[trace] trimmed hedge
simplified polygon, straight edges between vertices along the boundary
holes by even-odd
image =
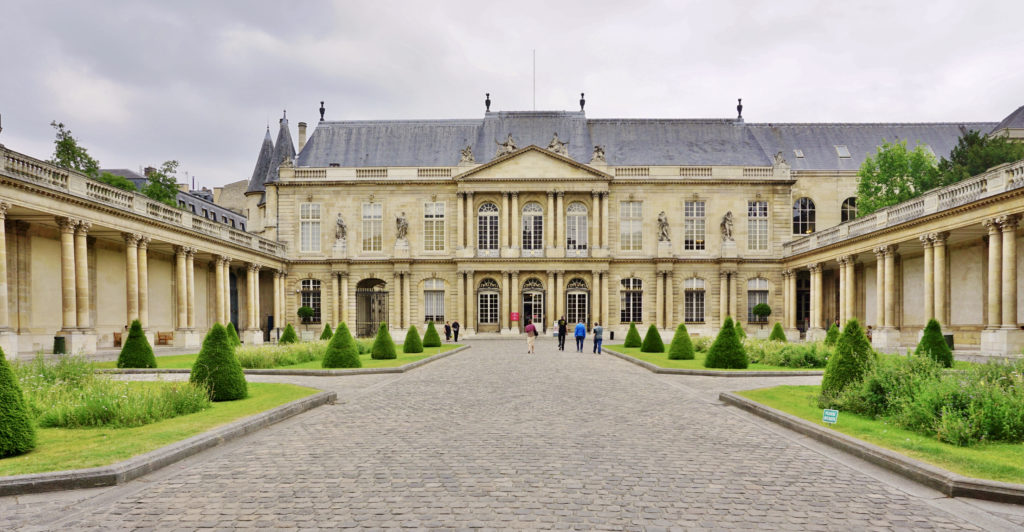
[[[119,368],[156,368],[157,364],[153,351],[143,331],[139,320],[133,320],[131,324],[127,338],[124,342],[118,358],[116,366]]]
[[[422,353],[424,349],[423,344],[416,328],[414,325],[410,325],[410,327],[405,338],[403,345],[403,353]]]
[[[233,323],[229,321],[226,327],[227,334],[231,345],[234,347],[237,347],[241,345],[240,338],[235,327]]]
[[[396,359],[397,355],[396,348],[389,332],[387,324],[382,322],[379,327],[378,331],[371,349],[371,358],[376,359]]]
[[[826,408],[836,403],[837,399],[846,387],[859,384],[875,362],[875,355],[857,319],[850,319],[835,344],[836,352],[828,361],[822,378],[820,406]]]
[[[348,329],[346,324],[343,322],[338,324],[337,329],[334,333],[329,343],[325,354],[322,363],[322,368],[357,368],[362,367],[362,365],[357,344]]]
[[[646,333],[641,346],[641,352],[650,353],[661,353],[665,352],[665,347],[660,334],[655,325],[651,324]]]
[[[320,336],[320,340],[329,340],[333,337],[333,333],[329,324],[325,322],[324,328]]]
[[[190,382],[206,387],[212,401],[227,401],[241,399],[247,397],[247,385],[243,371],[234,353],[234,347],[230,345],[226,328],[216,322],[204,339],[201,349],[191,370]]]
[[[34,449],[36,445],[36,433],[34,424],[30,417],[26,403],[17,379],[0,348],[0,458],[24,454]]]
[[[278,341],[278,344],[295,344],[298,340],[297,334],[291,324],[287,324]]]
[[[747,335],[740,322],[738,320],[734,322],[734,328],[736,332],[737,337],[741,340],[746,339]]]
[[[423,348],[434,347],[438,347],[442,346],[440,338],[433,321],[429,322],[425,333],[423,337]]]
[[[732,369],[743,369],[748,367],[748,359],[737,332],[738,327],[734,326],[731,317],[727,317],[714,342],[709,349],[705,359],[705,367],[709,368]]]
[[[677,328],[670,344],[668,352],[668,359],[675,360],[691,360],[695,358],[694,346],[685,324],[680,323]]]
[[[833,323],[827,331],[824,343],[829,346],[833,346],[836,345],[841,333],[836,325]]]
[[[928,356],[944,367],[948,368],[952,367],[953,359],[952,351],[946,342],[942,332],[940,324],[934,319],[931,319],[926,326],[921,339],[917,347],[914,352],[915,355],[924,355]]]
[[[635,323],[630,323],[630,326],[625,338],[624,342],[624,346],[629,348],[634,347],[641,347],[642,341],[638,331],[636,327]]]
[[[771,331],[769,338],[769,340],[773,341],[784,342],[788,342],[783,329],[780,323],[776,322]]]

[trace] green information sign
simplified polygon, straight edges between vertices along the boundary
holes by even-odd
[[[838,410],[830,409],[825,409],[823,412],[823,422],[830,424],[836,424],[838,416]]]

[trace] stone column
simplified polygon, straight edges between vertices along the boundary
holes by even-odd
[[[92,329],[90,315],[90,291],[87,244],[87,234],[91,226],[91,222],[82,220],[75,228],[75,256],[76,300],[77,321],[79,329]],[[137,287],[137,275],[134,280]]]
[[[215,260],[215,321],[226,326],[225,312],[224,289],[225,280],[223,266],[224,256],[217,256]],[[275,287],[277,286],[275,276]],[[275,300],[276,302],[276,293]]]
[[[946,240],[949,234],[948,232],[940,232],[931,234],[934,258],[934,309],[933,311],[935,319],[944,326],[948,324],[949,316],[949,311],[947,299],[947,295],[948,277],[946,265]]]
[[[340,273],[340,310],[340,320],[348,325],[349,319],[348,306],[349,281],[347,273]]]
[[[846,276],[846,261],[845,257],[839,257],[837,260],[838,266],[837,271],[839,278],[839,300],[838,309],[839,321],[841,326],[846,323],[846,285],[847,281]]]
[[[592,194],[592,205],[589,213],[588,228],[588,251],[598,247],[599,238],[597,234],[597,228],[599,224],[599,212],[600,196],[598,192],[594,191]],[[593,257],[593,252],[588,254]]]
[[[988,230],[988,280],[987,320],[986,329],[998,329],[1001,324],[1001,285],[1002,273],[1001,269],[1002,263],[1002,240],[998,222],[994,219],[990,219],[983,222]]]
[[[411,327],[411,287],[412,279],[411,272],[404,272],[403,277],[403,326],[407,329]]]
[[[475,325],[478,318],[476,308],[476,294],[475,275],[473,270],[466,271],[466,284],[465,296],[467,304],[466,321],[462,324],[466,334],[470,334],[475,331]]]
[[[821,266],[819,262],[807,265],[810,272],[810,323],[808,329],[808,338],[811,339],[810,330],[820,331],[822,328],[822,322],[821,318],[822,314],[821,309],[822,300],[821,295],[822,288],[821,279]]]
[[[331,272],[331,308],[332,310],[331,319],[332,325],[336,328],[341,316],[341,302],[339,296],[340,285],[338,272]]]
[[[511,223],[510,234],[511,246],[513,249],[517,249],[521,247],[522,231],[520,219],[519,196],[518,192],[511,192],[512,206],[510,214],[512,222]]]
[[[188,328],[188,313],[187,309],[188,301],[187,285],[186,260],[187,248],[180,246],[175,246],[176,260],[176,288],[177,295],[176,299],[177,319],[177,330],[182,331]],[[175,336],[176,344],[178,339],[178,333]]]
[[[456,208],[457,219],[456,223],[457,231],[456,250],[460,250],[464,249],[465,235],[465,195],[461,192],[456,192],[456,202],[457,210]]]
[[[186,258],[187,308],[187,317],[188,329],[195,330],[195,294],[194,271],[194,264],[195,254],[198,250],[195,248],[188,248]]]
[[[510,247],[509,215],[510,209],[510,193],[504,192],[502,195],[502,203],[499,220],[499,228],[500,248],[503,249]]]
[[[16,359],[18,354],[18,334],[12,330],[9,311],[9,299],[7,275],[6,230],[5,224],[7,212],[11,205],[6,202],[0,202],[0,346],[10,361]]]
[[[666,272],[666,289],[665,296],[666,300],[665,313],[665,329],[674,329],[676,325],[674,314],[674,275],[672,270]]]
[[[222,325],[226,326],[231,320],[231,309],[232,311],[230,296],[230,265],[231,259],[226,256],[221,256],[222,261],[221,264],[223,279],[222,293],[223,307],[223,320]],[[284,299],[282,298],[282,304],[281,313],[282,319],[284,312]],[[283,280],[282,278],[281,294],[284,294]]]
[[[127,310],[126,314],[127,318],[126,328],[130,326],[133,321],[138,319],[138,241],[142,235],[131,233],[122,233],[126,247],[125,253],[126,263],[126,306]]]
[[[144,236],[139,239],[138,246],[138,303],[140,324],[145,331],[149,326],[148,287],[148,246],[151,241],[150,237]]]
[[[565,283],[565,272],[557,271],[554,272],[555,278],[555,283],[553,287],[553,291],[555,302],[555,310],[556,316],[555,321],[565,314],[565,299],[563,287]]]
[[[390,290],[394,297],[391,305],[389,305],[389,328],[396,329],[401,328],[399,310],[401,307],[401,293],[400,274],[396,270],[393,274],[393,281],[391,290]]]
[[[885,322],[885,245],[874,249],[876,257],[876,285],[875,289],[876,301],[876,329],[884,328]]]
[[[554,306],[554,287],[555,281],[553,272],[549,271],[547,275],[547,283],[545,286],[545,311],[552,328],[556,327],[558,318]]]
[[[885,259],[885,277],[884,281],[885,295],[885,328],[895,328],[897,323],[896,316],[896,308],[895,285],[896,281],[895,274],[895,246],[886,246]]]
[[[554,214],[555,210],[554,201],[554,193],[549,191],[547,194],[547,211],[546,222],[544,228],[544,232],[545,248],[554,248],[554,231],[555,219]]]
[[[255,328],[259,333],[259,343],[262,343],[262,332],[261,299],[260,286],[262,265],[255,265],[254,284],[254,300]]]
[[[510,302],[509,277],[510,272],[506,270],[501,273],[501,315],[500,317],[501,333],[508,333],[510,328],[509,323]]]
[[[274,329],[280,329],[280,315],[281,317],[280,309],[281,301],[280,278],[280,271],[276,270],[272,272],[272,312],[274,319]],[[219,268],[219,261],[218,259],[218,270]]]
[[[602,294],[601,293],[601,282],[600,280],[601,272],[597,271],[592,271],[591,312],[591,322],[599,322],[603,325],[605,325],[600,315],[601,309]]]
[[[791,304],[789,298],[789,282],[790,270],[784,270],[781,272],[782,282],[783,309],[780,323],[783,328],[787,328],[789,325],[789,315],[791,308]]]
[[[477,242],[476,232],[477,224],[475,204],[473,199],[474,195],[473,192],[468,192],[464,195],[466,196],[467,210],[467,238],[466,247],[473,253],[476,248]]]
[[[848,320],[856,318],[856,282],[855,257],[851,255],[846,257],[846,319]],[[845,326],[845,322],[842,324]]]
[[[740,317],[737,312],[738,286],[738,277],[737,272],[730,272],[729,293],[729,315],[733,317],[734,322],[740,322]]]
[[[729,315],[729,306],[728,302],[729,296],[729,276],[728,272],[722,271],[720,273],[720,307],[719,322],[724,322]]]
[[[603,325],[608,326],[610,321],[609,308],[609,301],[611,298],[609,272],[604,272],[602,276],[601,293],[602,291],[602,305],[601,312]]]
[[[511,312],[521,312],[520,296],[519,271],[512,271],[511,276],[512,276],[512,280],[510,288],[511,292]],[[523,316],[520,316],[520,320],[510,326],[512,329],[517,331],[524,326]]]
[[[934,296],[938,291],[933,289],[934,283],[933,266],[934,268],[933,250],[931,236],[926,234],[919,236],[919,240],[923,248],[923,277],[924,321],[926,325],[930,319],[935,318],[935,313]]]
[[[656,272],[656,292],[655,296],[656,314],[656,319],[655,324],[656,328],[660,329],[664,328],[663,326],[664,314],[663,310],[664,300],[664,285],[663,272]]]
[[[77,313],[75,250],[74,233],[79,220],[59,216],[56,220],[61,232],[62,312],[62,329],[67,331],[78,328]]]
[[[793,329],[797,329],[797,298],[796,294],[797,276],[797,270],[788,270],[789,274],[787,280],[787,296],[789,304],[789,309],[785,326],[786,328]]]
[[[464,271],[460,270],[456,272],[456,286],[455,295],[456,309],[455,320],[459,322],[461,326],[466,326],[466,304],[465,289],[466,283]]]
[[[552,222],[555,224],[554,229],[554,247],[560,249],[564,249],[564,192],[559,190],[556,194],[556,207]]]
[[[255,275],[254,264],[248,264],[246,268],[246,325],[245,330],[249,331],[255,328],[255,297],[254,293]]]
[[[1019,220],[1018,216],[1014,215],[1000,216],[1002,238],[1002,329],[1017,329],[1017,301],[1016,246],[1015,235]]]
[[[601,243],[603,248],[607,249],[609,245],[609,193],[605,191],[601,205],[602,210],[601,213]]]

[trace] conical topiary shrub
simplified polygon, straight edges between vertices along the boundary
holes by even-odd
[[[362,367],[357,344],[351,335],[345,323],[338,323],[337,329],[330,340],[324,357],[322,363],[322,368],[357,368]]]
[[[241,346],[241,341],[236,329],[233,323],[229,321],[226,327],[226,329],[230,344],[235,347]]]
[[[787,339],[780,323],[777,322],[773,327],[770,334],[769,339],[772,341],[787,342]]]
[[[36,445],[36,433],[34,424],[29,415],[27,406],[17,379],[0,348],[0,458],[24,454],[34,449]]]
[[[416,328],[414,325],[411,325],[408,331],[403,344],[403,353],[422,353],[424,349],[423,344]]]
[[[741,340],[746,339],[747,335],[740,322],[735,320],[734,327],[737,337]]]
[[[396,348],[389,332],[387,324],[382,322],[379,328],[373,344],[371,348],[371,359],[397,359]]]
[[[433,321],[428,323],[427,329],[423,337],[423,348],[434,347],[438,347],[442,346],[440,338]]]
[[[864,376],[874,363],[874,353],[857,319],[851,319],[846,324],[843,331],[836,343],[835,354],[828,360],[822,380],[820,405],[824,408],[832,405],[836,397],[849,385],[859,383],[863,380]]]
[[[695,354],[693,344],[686,327],[684,323],[680,323],[676,330],[668,350],[668,358],[672,360],[691,360],[695,358]]]
[[[834,346],[837,342],[841,334],[837,326],[833,323],[827,331],[826,336],[824,340],[825,345]]]
[[[118,368],[156,368],[157,364],[153,351],[146,337],[138,320],[133,320],[130,327],[127,339],[124,342],[116,364]]]
[[[938,363],[947,368],[952,367],[953,359],[952,351],[946,342],[942,334],[941,325],[934,319],[930,319],[925,328],[921,339],[914,353],[916,355],[925,355],[930,357]]]
[[[279,344],[292,344],[296,343],[298,339],[295,331],[291,324],[287,324],[278,341]]]
[[[635,347],[641,347],[642,343],[641,338],[637,329],[635,323],[630,323],[630,326],[625,338],[624,343],[624,347],[630,348]]]
[[[641,346],[641,352],[648,353],[662,353],[666,350],[660,334],[655,325],[651,324],[645,336]]]
[[[204,339],[201,349],[191,370],[190,382],[206,387],[212,401],[226,401],[242,399],[247,396],[247,385],[243,371],[234,353],[234,347],[230,345],[226,328],[216,322]]]
[[[714,342],[709,349],[705,359],[705,367],[710,368],[733,369],[743,369],[748,367],[748,361],[745,351],[734,326],[731,317],[727,318]]]
[[[325,323],[324,328],[320,336],[320,340],[330,340],[333,335],[331,328],[329,324]]]

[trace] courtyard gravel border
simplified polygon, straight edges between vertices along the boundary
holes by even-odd
[[[967,497],[1014,504],[1024,504],[1024,485],[966,477],[906,456],[899,453],[832,430],[733,393],[723,391],[718,398],[728,405],[734,406],[799,433],[937,490],[950,497]]]
[[[470,348],[470,345],[464,345],[457,348],[447,351],[397,367],[375,368],[331,369],[246,369],[242,371],[248,375],[314,376],[336,376],[386,374],[396,374],[403,373]],[[99,373],[122,374],[189,374],[191,369],[177,368],[102,368],[94,371]]]
[[[111,465],[92,468],[0,477],[0,497],[33,493],[112,486],[124,483],[177,462],[205,450],[233,440],[322,405],[334,403],[337,398],[337,392],[319,392],[197,435]]]
[[[665,368],[607,348],[601,348],[606,352],[624,360],[635,364],[655,373],[723,377],[787,377],[810,376],[822,376],[824,372],[820,371],[797,370],[791,371],[734,371],[706,369],[702,370],[673,368]]]

